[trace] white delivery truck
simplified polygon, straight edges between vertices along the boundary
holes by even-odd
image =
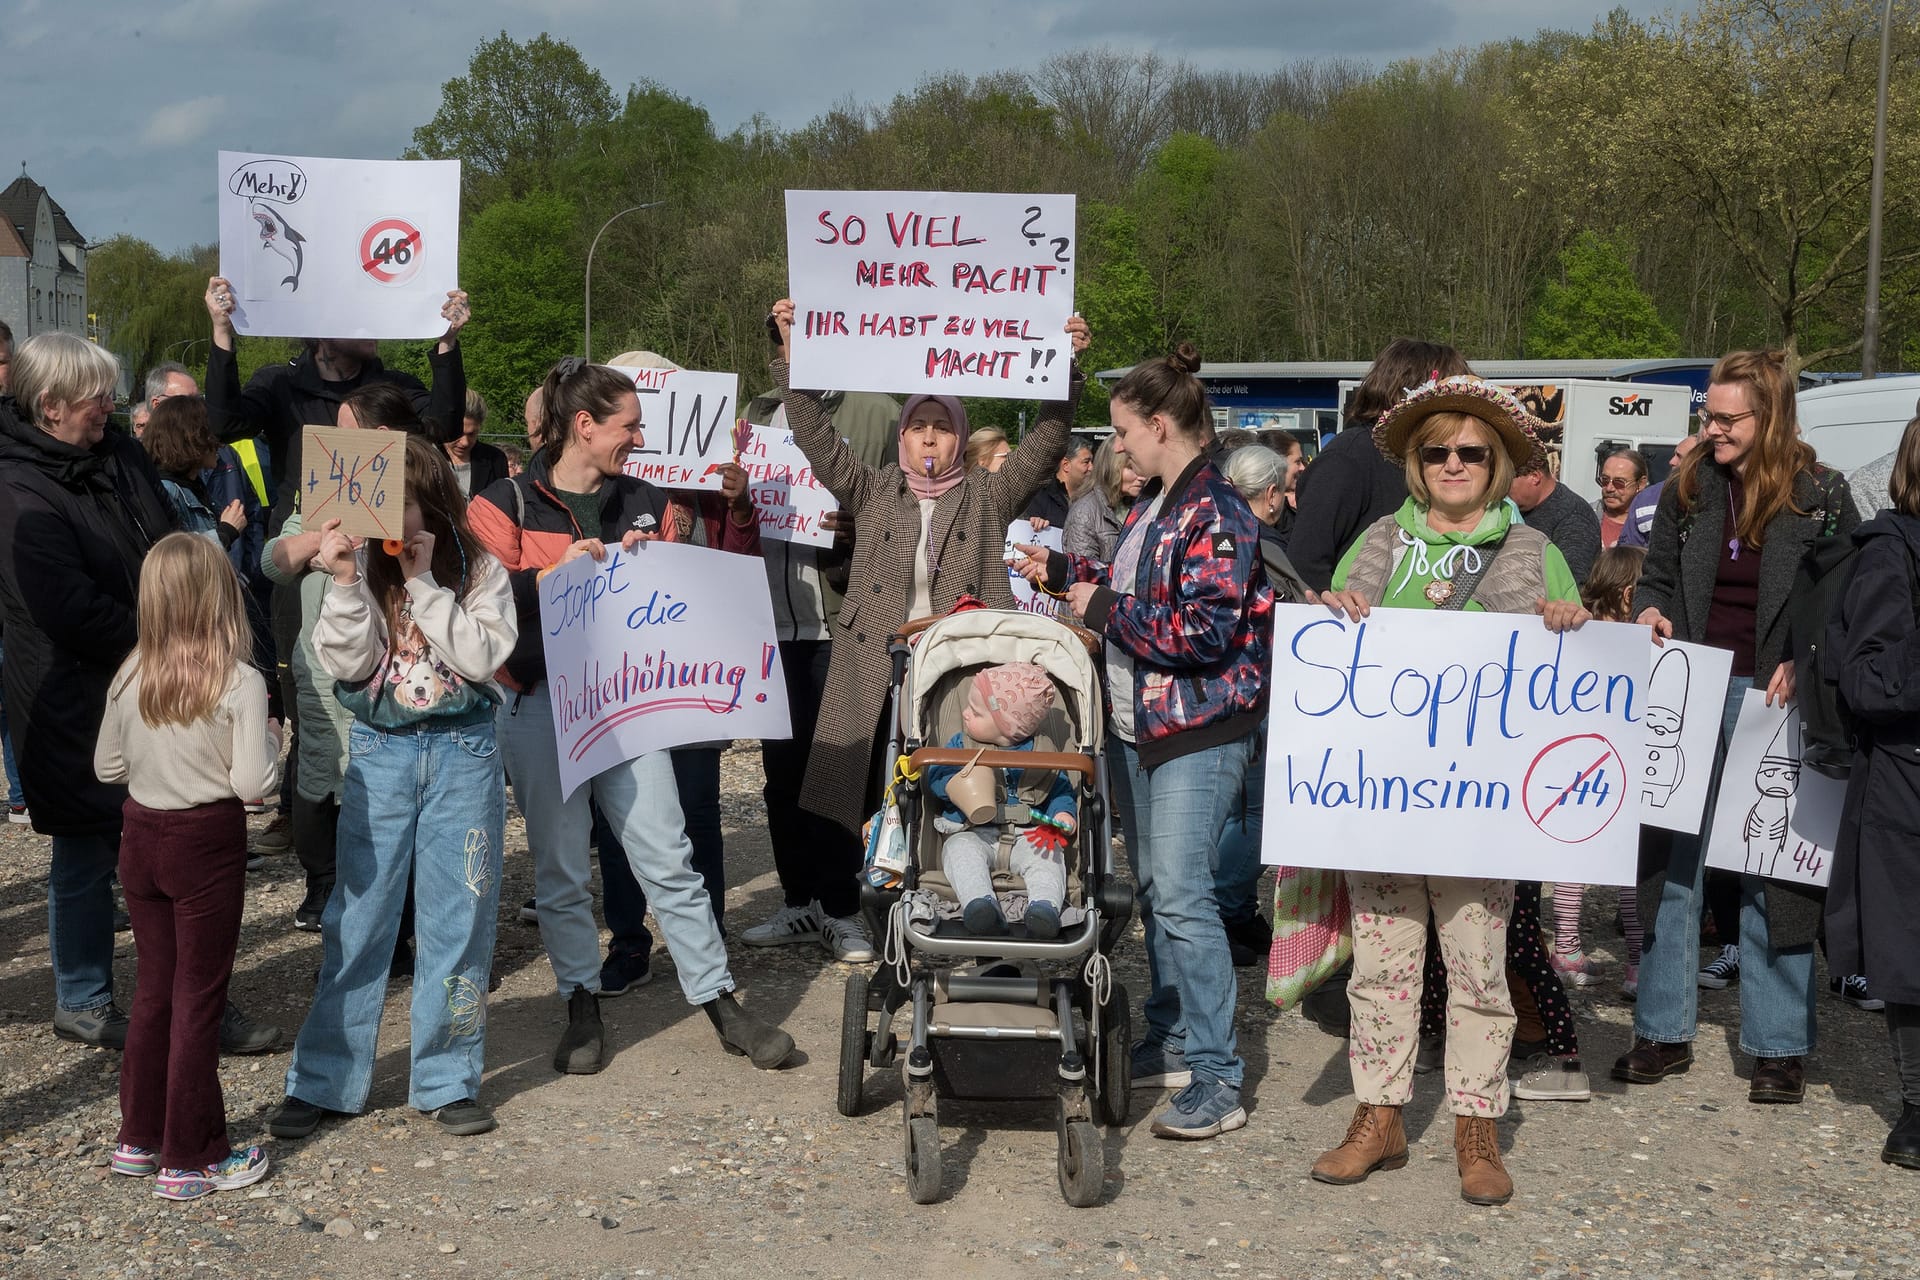
[[[1797,407],[1802,436],[1815,450],[1820,461],[1846,473],[1895,450],[1908,423],[1920,410],[1920,374],[1833,383],[1797,393]]]

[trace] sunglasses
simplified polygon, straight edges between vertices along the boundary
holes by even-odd
[[[1637,483],[1637,479],[1632,477],[1621,477],[1601,476],[1596,478],[1597,485],[1603,489],[1630,489]]]
[[[1481,445],[1447,446],[1439,445],[1428,445],[1418,451],[1422,464],[1428,466],[1443,466],[1448,462],[1450,455],[1457,456],[1462,465],[1470,467],[1486,465],[1492,454],[1491,446]]]

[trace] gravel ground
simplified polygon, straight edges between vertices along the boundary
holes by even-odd
[[[241,1277],[612,1276],[1096,1275],[1282,1277],[1912,1277],[1920,1274],[1915,1208],[1920,1177],[1882,1165],[1877,1153],[1897,1104],[1881,1019],[1822,996],[1822,1039],[1803,1107],[1750,1106],[1734,1041],[1738,990],[1702,994],[1698,1062],[1691,1074],[1630,1092],[1604,1077],[1632,1033],[1605,893],[1588,895],[1588,946],[1606,962],[1606,984],[1574,994],[1596,1097],[1589,1103],[1518,1103],[1500,1127],[1519,1194],[1503,1210],[1461,1203],[1436,1077],[1421,1077],[1408,1117],[1413,1163],[1353,1188],[1320,1187],[1305,1176],[1316,1153],[1341,1138],[1352,1104],[1342,1042],[1263,1003],[1261,979],[1244,970],[1238,1027],[1249,1070],[1249,1127],[1218,1141],[1188,1146],[1151,1139],[1142,1120],[1161,1097],[1137,1090],[1129,1124],[1106,1132],[1107,1197],[1093,1210],[1067,1209],[1056,1191],[1051,1108],[944,1105],[945,1195],[938,1205],[913,1206],[904,1194],[898,1078],[870,1074],[868,1114],[845,1120],[833,1108],[843,969],[811,947],[733,951],[743,1002],[792,1031],[803,1054],[789,1070],[765,1074],[720,1053],[706,1022],[679,998],[665,951],[655,951],[656,982],[606,1005],[610,1065],[596,1077],[558,1077],[548,1059],[564,1019],[535,931],[513,918],[532,881],[517,822],[510,831],[486,1092],[502,1123],[493,1135],[452,1140],[405,1106],[407,987],[391,991],[369,1113],[297,1143],[269,1142],[274,1174],[258,1187],[175,1206],[105,1168],[117,1126],[117,1056],[53,1039],[45,927],[46,840],[13,826],[0,839],[0,1276],[134,1276],[181,1266]],[[296,1030],[319,959],[318,938],[291,929],[301,872],[284,856],[252,875],[233,992],[251,1013]],[[731,919],[737,931],[780,905],[758,803],[758,753],[736,749],[725,761]],[[284,1052],[222,1062],[228,1112],[236,1142],[261,1141],[288,1062]],[[1116,973],[1137,995],[1146,985],[1137,931],[1117,956]],[[135,977],[130,935],[122,935],[118,979],[125,1004]]]

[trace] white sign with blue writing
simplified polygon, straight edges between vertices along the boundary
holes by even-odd
[[[760,558],[677,544],[648,542],[629,553],[613,547],[602,562],[583,556],[552,570],[538,588],[563,797],[609,767],[654,751],[695,743],[732,739],[784,739],[792,733],[766,575]]]
[[[1263,855],[1267,863],[1387,873],[1629,885],[1635,882],[1642,793],[1629,782],[1627,761],[1640,744],[1652,645],[1643,626],[1595,623],[1557,636],[1532,616],[1378,609],[1357,624],[1320,606],[1284,605],[1275,609],[1274,662],[1268,736]]]

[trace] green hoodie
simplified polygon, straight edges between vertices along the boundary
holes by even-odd
[[[1434,610],[1438,606],[1425,594],[1427,585],[1437,578],[1453,578],[1461,571],[1461,560],[1470,553],[1454,551],[1454,547],[1481,547],[1502,541],[1515,518],[1512,506],[1505,501],[1488,510],[1474,530],[1463,532],[1438,532],[1429,525],[1425,513],[1410,496],[1393,516],[1404,534],[1418,544],[1407,548],[1392,573],[1382,607]],[[1560,551],[1549,543],[1543,556],[1547,600],[1579,600],[1578,584]],[[1333,576],[1333,588],[1342,590],[1364,539],[1364,534],[1344,553]],[[1484,606],[1476,599],[1465,604],[1464,611],[1484,612]]]

